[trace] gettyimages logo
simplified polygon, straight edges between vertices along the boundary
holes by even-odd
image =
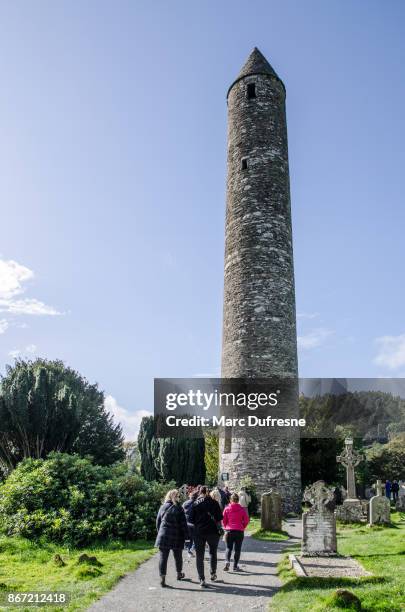
[[[190,389],[186,392],[175,393],[169,392],[166,396],[166,409],[170,411],[180,407],[190,406],[199,408],[204,411],[208,411],[212,407],[245,407],[249,410],[255,410],[259,408],[278,406],[278,397],[281,392],[280,389],[270,393],[258,392],[247,393],[243,392],[234,393],[230,392],[221,392],[216,389],[212,392],[205,392],[200,389]]]
[[[305,427],[305,419],[300,419],[298,413],[298,388],[297,379],[278,378],[267,379],[155,379],[155,409],[156,435],[163,437],[175,437],[180,436],[201,437],[207,428],[219,428],[220,435],[223,428],[232,427],[240,437],[259,435],[260,430],[271,428],[275,430],[287,428],[294,429]]]

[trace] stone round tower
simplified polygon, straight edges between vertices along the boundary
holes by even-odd
[[[253,378],[277,376],[291,377],[295,385],[297,377],[297,345],[288,152],[284,85],[260,51],[255,47],[228,92],[228,157],[224,291],[222,378]],[[282,496],[285,511],[296,510],[300,507],[301,493],[299,440],[295,437],[271,439],[268,432],[260,439],[238,439],[231,430],[220,441],[220,470],[229,473],[230,488],[237,486],[243,476],[250,475],[255,481],[259,494],[275,486]],[[290,410],[291,414],[298,411],[298,390]]]

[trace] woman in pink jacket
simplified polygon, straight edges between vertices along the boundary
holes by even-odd
[[[224,509],[223,516],[223,526],[226,531],[226,535],[225,539],[226,545],[226,564],[224,568],[225,571],[229,571],[230,564],[233,547],[235,547],[234,556],[233,571],[241,571],[241,568],[238,567],[244,535],[244,531],[249,522],[249,517],[247,511],[239,503],[239,497],[237,493],[233,493],[231,496],[231,503]]]

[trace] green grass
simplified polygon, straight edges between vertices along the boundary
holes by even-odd
[[[120,578],[137,567],[154,553],[153,544],[145,541],[129,542],[115,542],[86,549],[69,549],[47,543],[32,542],[21,538],[0,537],[0,592],[9,591],[64,591],[70,593],[71,601],[66,607],[47,606],[45,610],[55,612],[60,610],[75,612],[86,610],[88,606],[112,588]],[[90,557],[95,556],[101,564],[96,567],[91,563],[78,564],[78,557],[86,552]],[[58,568],[53,559],[55,554],[60,554],[66,565]],[[18,611],[32,611],[32,607],[18,607]]]
[[[309,611],[313,612],[338,611],[342,609],[334,605],[332,595],[336,589],[343,588],[352,591],[361,601],[363,611],[405,612],[405,514],[396,512],[391,515],[392,523],[390,527],[342,526],[338,530],[338,550],[340,554],[351,556],[360,562],[366,570],[372,572],[372,576],[355,579],[345,578],[298,578],[289,567],[288,558],[284,558],[279,567],[279,575],[284,583],[282,589],[272,598],[270,610],[285,612]]]
[[[281,541],[289,539],[288,533],[284,531],[276,532],[274,531],[262,530],[261,527],[260,517],[251,517],[248,527],[248,531],[252,538],[260,540],[271,541]]]

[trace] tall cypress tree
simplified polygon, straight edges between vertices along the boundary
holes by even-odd
[[[203,436],[196,438],[157,438],[154,434],[154,417],[143,417],[138,438],[138,444],[141,457],[141,474],[146,480],[175,481],[178,487],[185,483],[190,484],[201,484],[205,482],[205,465],[204,461],[205,449],[205,442]]]

